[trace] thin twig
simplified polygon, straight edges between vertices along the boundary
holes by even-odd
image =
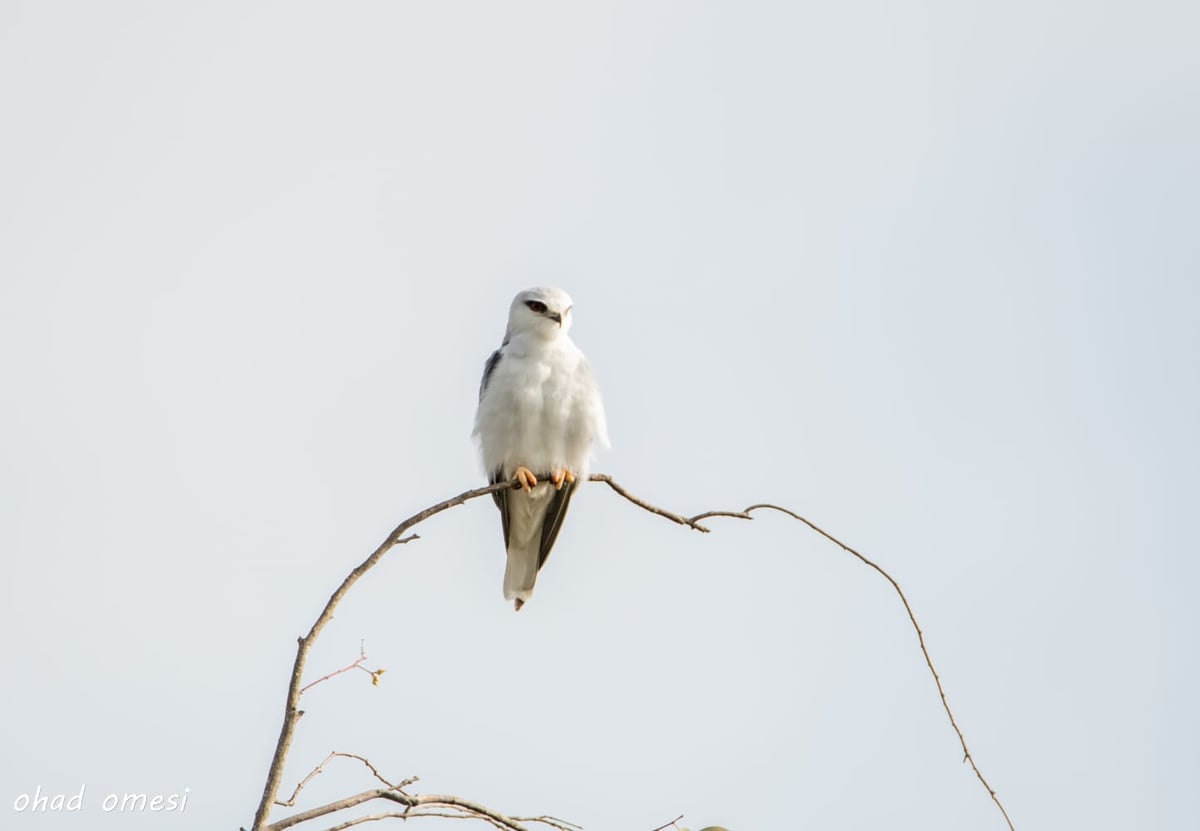
[[[395,790],[402,791],[407,787],[419,781],[419,777],[413,776],[407,778],[398,783],[393,783],[382,776],[376,768],[369,760],[362,756],[357,754],[341,752],[334,752],[333,756],[355,759],[363,763],[377,780],[388,787]]]
[[[360,668],[374,676],[374,673],[362,666],[368,657],[365,653],[364,643],[360,642],[360,657],[350,664],[346,666],[331,672],[313,681],[301,688],[301,695],[309,689],[322,682],[356,668]]]
[[[710,529],[699,524],[695,518],[689,518],[668,511],[645,501],[633,495],[622,486],[617,483],[607,474],[594,473],[589,476],[589,480],[606,484],[614,491],[632,503],[651,513],[665,518],[677,524],[684,525],[701,532],[708,533]]]
[[[328,754],[296,787],[290,798],[286,801],[275,801],[275,805],[283,807],[293,807],[302,789],[316,776],[324,772],[325,765],[335,758],[346,758],[358,760],[369,769],[374,778],[389,788],[402,791],[407,787],[419,781],[419,777],[414,776],[397,783],[393,783],[383,777],[372,763],[361,755],[345,752],[333,751]]]
[[[753,519],[752,512],[759,510],[774,510],[789,516],[805,525],[873,569],[887,580],[900,598],[918,638],[919,645],[929,670],[934,680],[944,709],[963,749],[964,762],[968,762],[978,779],[985,788],[1005,819],[1010,831],[1015,831],[1012,821],[996,793],[984,777],[967,746],[964,735],[948,702],[944,687],[930,655],[922,630],[907,598],[897,581],[885,570],[875,562],[804,517],[786,508],[766,503],[752,505],[740,512],[713,511],[698,515],[691,520],[717,516],[746,519]]]
[[[545,824],[560,831],[582,831],[583,827],[559,818],[544,815],[535,817],[511,817],[515,822],[533,822]]]
[[[341,823],[324,830],[327,831],[343,831],[348,828],[368,822],[377,821],[394,818],[403,820],[409,818],[407,812],[388,812],[379,814],[365,815]]]
[[[674,827],[679,827],[676,825],[685,815],[681,814],[669,822],[654,829],[651,831],[664,831],[669,828]]]
[[[323,760],[307,775],[298,783],[290,798],[285,801],[276,800],[274,804],[281,807],[293,807],[297,798],[304,787],[317,775],[323,773],[324,766],[336,756],[337,752],[332,752]]]
[[[753,519],[752,511],[768,509],[778,511],[796,519],[872,568],[887,580],[899,596],[917,635],[920,648],[937,688],[944,709],[963,749],[964,757],[1000,811],[1010,831],[1015,831],[1012,821],[997,794],[984,777],[968,748],[965,738],[949,705],[943,684],[933,662],[921,628],[906,596],[897,581],[879,565],[804,517],[788,509],[768,503],[754,504],[742,511],[717,510],[704,512],[688,518],[665,510],[635,497],[604,474],[591,474],[590,480],[607,484],[616,492],[634,504],[652,513],[702,532],[709,532],[709,528],[699,524],[701,520],[718,517]]]

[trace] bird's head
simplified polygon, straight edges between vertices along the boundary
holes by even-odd
[[[524,333],[531,333],[546,338],[551,338],[567,332],[572,322],[571,311],[573,303],[569,295],[561,289],[549,287],[538,287],[523,291],[516,295],[510,308],[508,327],[508,336]]]

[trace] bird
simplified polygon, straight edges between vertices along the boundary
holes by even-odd
[[[536,577],[554,545],[577,485],[587,479],[593,445],[609,446],[604,407],[589,362],[568,335],[573,319],[573,300],[560,288],[538,287],[519,292],[512,301],[502,345],[485,361],[473,431],[490,484],[513,481],[521,486],[493,492],[493,498],[500,512],[507,559],[503,585],[504,596],[519,611],[532,595]]]

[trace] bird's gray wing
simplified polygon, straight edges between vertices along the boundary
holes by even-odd
[[[565,482],[561,490],[554,491],[547,506],[543,521],[537,567],[539,571],[543,566],[555,542],[564,520],[577,482]],[[513,489],[506,489],[492,493],[493,499],[501,514],[504,542],[507,551],[510,535],[510,518],[508,503],[510,496],[515,495],[519,497],[522,493]],[[489,483],[494,484],[504,481],[501,470],[496,469],[489,478]]]
[[[508,497],[514,491],[511,488],[492,492],[493,499],[501,514],[502,520],[502,527],[505,547],[507,551],[510,535],[510,526],[508,506]],[[495,484],[504,481],[502,469],[498,468],[489,475],[489,484]],[[495,359],[499,355],[498,351],[493,355]],[[486,385],[487,374],[485,373],[484,379]],[[493,361],[489,360],[489,368]]]
[[[479,390],[479,398],[482,399],[493,373],[501,359],[502,350],[498,349],[491,354],[486,362]]]
[[[568,509],[570,501],[577,482],[564,482],[562,488],[554,492],[545,514],[543,522],[538,562],[538,570],[543,566],[554,544]]]

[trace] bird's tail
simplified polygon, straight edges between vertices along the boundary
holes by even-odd
[[[542,530],[547,503],[556,492],[549,483],[539,482],[529,494],[518,492],[511,495],[507,503],[509,514],[507,549],[507,561],[503,584],[504,598],[514,602],[518,611],[532,595],[541,560]]]
[[[538,545],[536,539],[532,544],[512,545],[508,548],[503,587],[505,600],[514,601],[517,611],[532,595],[538,571]]]

